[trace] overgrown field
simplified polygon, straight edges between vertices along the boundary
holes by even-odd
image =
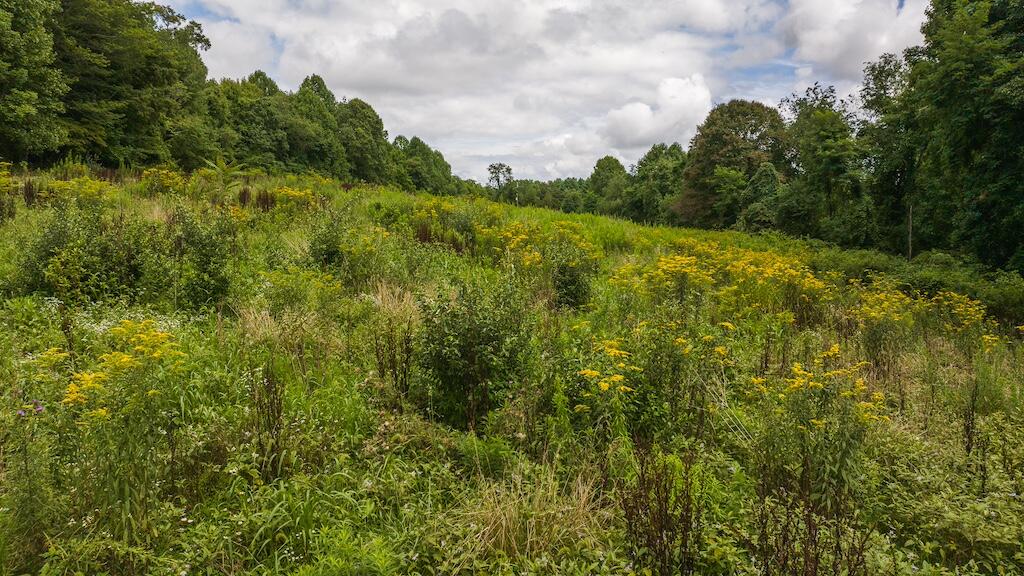
[[[315,177],[242,178],[226,166],[186,175],[155,169],[112,185],[74,164],[49,173],[0,177],[0,379],[0,566],[5,574],[780,574],[1020,574],[1024,569],[1024,332],[1019,277],[965,278],[949,256],[903,267],[899,276],[871,274],[866,265],[885,258],[768,236],[645,227],[612,219],[340,184]],[[946,289],[960,280],[973,298]]]

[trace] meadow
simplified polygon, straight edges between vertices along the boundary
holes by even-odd
[[[611,218],[505,205],[478,198],[410,194],[389,187],[347,185],[315,176],[251,176],[221,165],[187,174],[161,169],[99,173],[69,161],[45,172],[0,173],[0,536],[0,574],[295,574],[543,574],[958,575],[1024,573],[1024,293],[1019,275],[977,273],[951,256],[939,254],[913,261],[783,237],[643,226]]]

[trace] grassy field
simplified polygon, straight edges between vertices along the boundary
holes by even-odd
[[[0,177],[3,222],[0,226],[0,375],[5,383],[0,416],[0,574],[299,574],[1021,574],[1024,566],[1024,310],[1020,277],[983,274],[942,254],[915,261],[769,236],[645,227],[613,219],[340,184],[314,177],[240,179],[211,169],[188,176],[158,169],[113,185],[72,164],[52,173]]]

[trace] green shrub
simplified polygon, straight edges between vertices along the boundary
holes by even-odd
[[[475,429],[488,412],[502,402],[510,386],[516,383],[529,346],[528,321],[529,312],[521,288],[509,277],[499,277],[493,282],[479,277],[469,281],[457,280],[449,287],[421,301],[422,337],[420,349],[420,362],[430,381],[426,400],[428,409],[453,426]]]
[[[229,261],[232,241],[235,233],[233,221],[226,214],[212,211],[202,212],[193,209],[184,204],[177,204],[167,225],[168,256],[174,280],[174,301],[176,306],[197,309],[219,303],[227,294],[229,286]]]
[[[19,267],[24,278],[23,285],[25,292],[37,291],[73,302],[95,301],[113,299],[146,300],[143,278],[160,263],[156,241],[159,236],[156,225],[129,217],[109,215],[98,206],[90,205],[80,206],[76,201],[58,203],[42,224],[35,237],[29,239]]]

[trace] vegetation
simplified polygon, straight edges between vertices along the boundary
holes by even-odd
[[[481,199],[442,198],[305,176],[260,177],[232,187],[229,169],[112,174],[117,184],[98,179],[85,167],[66,163],[51,171],[2,176],[13,209],[0,227],[0,371],[8,385],[0,412],[0,554],[4,573],[219,574],[469,574],[473,573],[648,574],[986,574],[1024,571],[1024,443],[1024,327],[998,320],[976,299],[946,290],[926,295],[901,283],[901,275],[928,275],[930,268],[913,265],[852,278],[885,257],[771,236],[647,227],[603,217],[512,207]],[[1022,287],[970,277],[973,290],[992,295]]]
[[[0,0],[0,158],[0,202],[0,574],[638,574],[971,575],[1024,573],[1024,285],[1021,270],[1021,13],[1017,0],[933,1],[922,46],[868,65],[859,108],[819,85],[775,108],[743,101],[723,102],[702,125],[690,146],[656,144],[634,167],[605,156],[587,179],[516,181],[509,165],[492,164],[487,187],[453,176],[444,156],[417,137],[390,137],[368,103],[337,98],[316,75],[288,94],[260,71],[243,80],[208,81],[198,52],[209,45],[198,25],[159,5],[121,0]]]

